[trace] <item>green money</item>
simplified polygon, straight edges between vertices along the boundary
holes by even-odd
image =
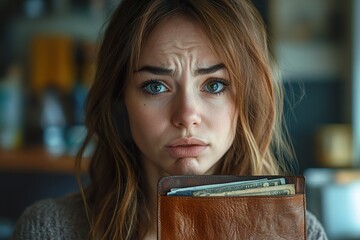
[[[211,196],[211,194],[215,194],[219,193],[236,191],[248,189],[259,188],[274,186],[287,184],[284,178],[276,178],[274,179],[262,179],[258,181],[250,182],[252,181],[237,182],[237,184],[227,185],[223,185],[223,186],[204,189],[193,191],[192,194],[194,196]]]
[[[266,187],[248,189],[232,191],[228,192],[227,191],[223,192],[212,193],[205,195],[201,195],[205,197],[208,196],[245,196],[274,195],[294,195],[295,193],[295,189],[294,184],[284,184],[286,185],[281,185]]]

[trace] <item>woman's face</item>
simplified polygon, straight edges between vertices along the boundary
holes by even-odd
[[[196,23],[182,16],[174,16],[159,24],[151,33],[145,44],[141,53],[139,67],[131,75],[125,93],[125,103],[127,108],[132,136],[141,153],[141,162],[148,174],[156,176],[194,174],[212,174],[216,164],[233,142],[237,118],[233,98],[234,90],[227,70],[223,64],[210,48],[207,37]]]

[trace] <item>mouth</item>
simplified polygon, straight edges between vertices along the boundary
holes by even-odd
[[[177,139],[171,142],[170,143],[170,144],[166,146],[166,149],[171,157],[178,158],[190,158],[197,157],[210,146],[208,144],[201,140],[196,138],[180,138],[182,139]]]

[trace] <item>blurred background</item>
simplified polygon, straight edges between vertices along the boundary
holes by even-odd
[[[92,80],[97,48],[104,24],[119,0],[0,0],[0,239],[9,239],[16,220],[25,207],[37,200],[50,197],[56,197],[79,190],[73,172],[74,157],[86,131],[83,125],[83,104]],[[305,174],[307,182],[307,206],[321,221],[332,240],[360,239],[360,151],[358,147],[360,140],[360,2],[356,0],[252,0],[260,11],[268,27],[272,49],[286,94],[284,118],[287,124],[299,163],[299,174]],[[86,154],[91,155],[92,150],[90,146]]]

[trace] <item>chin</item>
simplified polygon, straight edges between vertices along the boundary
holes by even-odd
[[[207,168],[205,170],[204,167],[200,165],[198,161],[194,158],[186,158],[182,159],[179,159],[177,160],[174,168],[172,172],[171,170],[171,175],[201,175],[208,174],[206,173],[212,169]]]

